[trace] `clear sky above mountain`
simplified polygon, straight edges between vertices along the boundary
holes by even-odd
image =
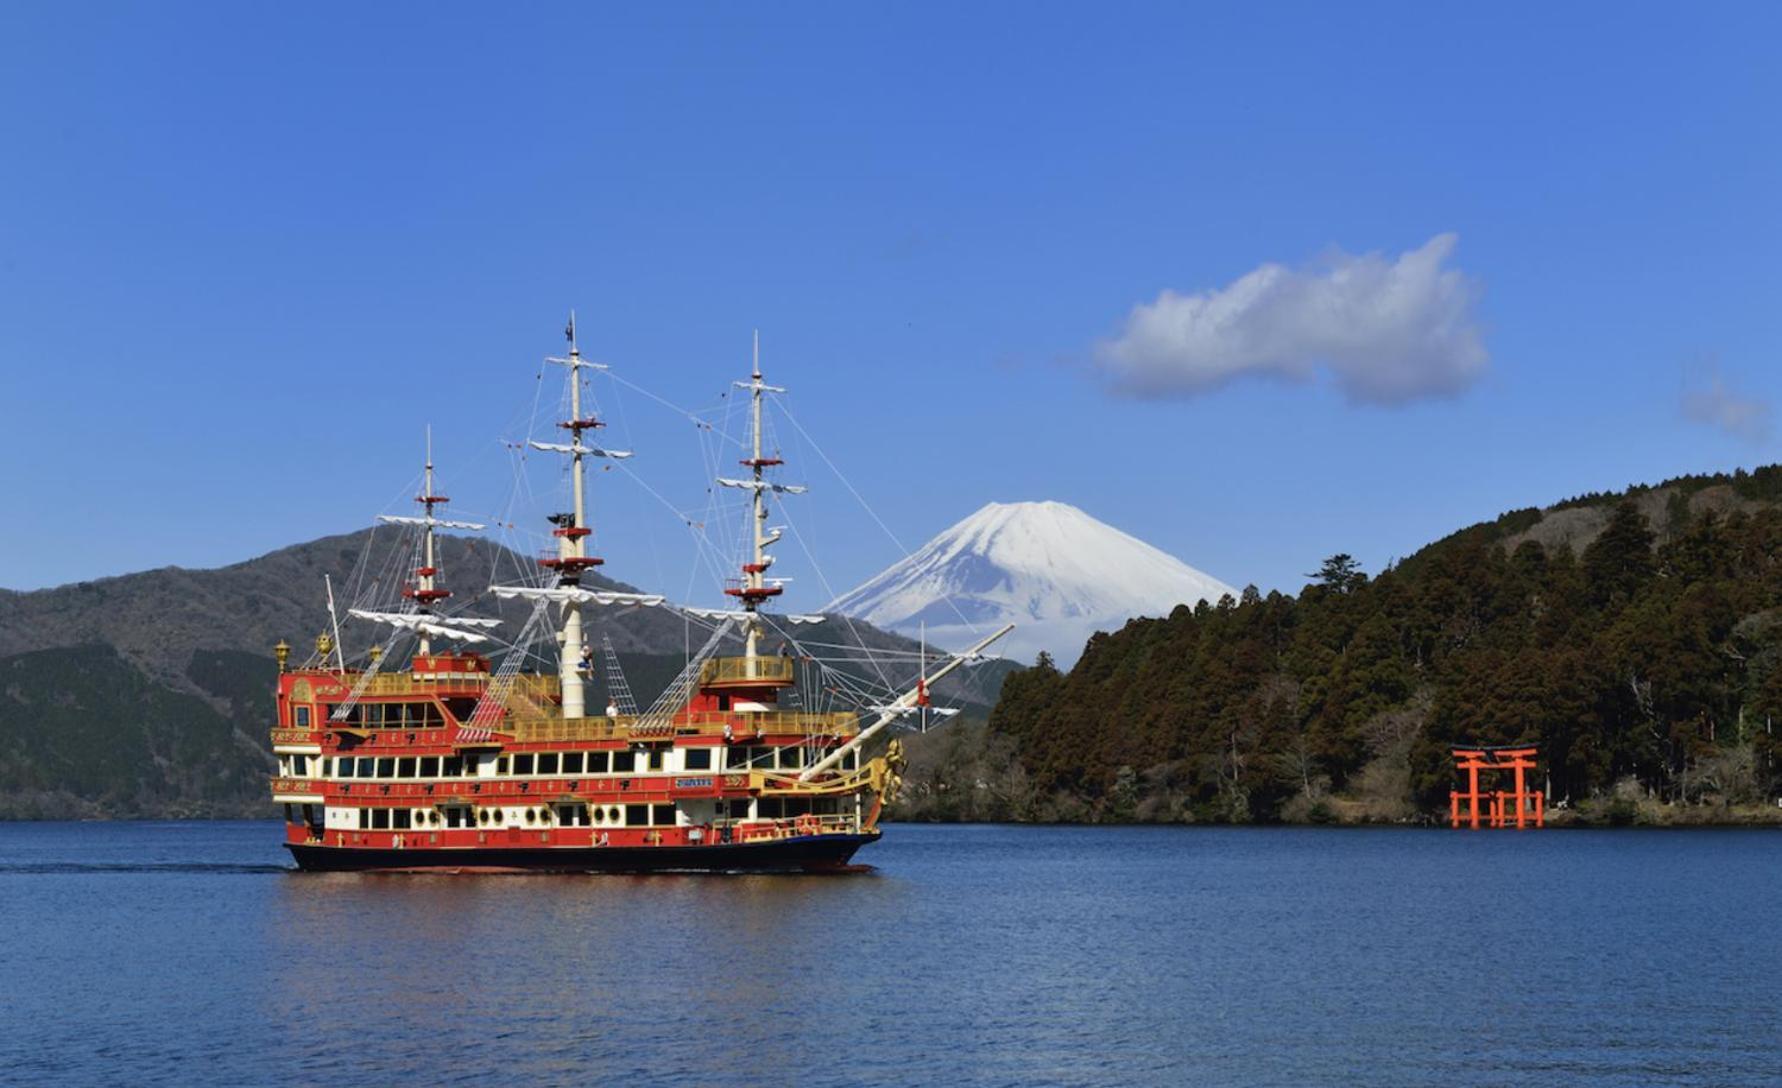
[[[458,514],[530,519],[555,476],[503,448],[534,419],[539,365],[574,306],[587,350],[675,406],[708,408],[746,368],[751,328],[797,422],[909,549],[991,500],[1061,499],[1230,583],[1296,589],[1325,554],[1351,551],[1370,568],[1503,508],[1775,458],[1768,406],[1781,393],[1782,167],[1774,5],[1361,6],[1357,5],[734,5],[623,9],[585,5],[36,5],[0,8],[0,477],[9,496],[0,585],[28,588],[165,564],[213,565],[365,523],[411,496],[426,423]],[[624,387],[600,393],[632,468],[594,481],[605,555],[616,578],[710,599],[716,591],[674,509],[699,521],[710,467],[688,419]],[[799,432],[780,421],[791,478],[813,486],[790,511],[822,570],[788,548],[789,606],[816,607],[903,554]]]

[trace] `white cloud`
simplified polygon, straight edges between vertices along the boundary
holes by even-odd
[[[1707,381],[1705,387],[1684,391],[1680,410],[1686,419],[1716,428],[1732,436],[1756,443],[1766,440],[1770,434],[1772,411],[1770,403],[1764,398],[1738,394],[1727,387],[1717,370],[1710,368],[1707,372]]]
[[[1488,368],[1489,358],[1472,308],[1480,289],[1458,269],[1444,266],[1458,242],[1455,234],[1442,234],[1392,260],[1377,252],[1354,257],[1337,251],[1303,270],[1267,263],[1220,289],[1185,295],[1165,289],[1154,302],[1136,305],[1119,334],[1097,346],[1096,368],[1115,391],[1143,398],[1192,397],[1248,375],[1309,382],[1322,366],[1351,401],[1392,405],[1420,398],[1453,395],[1472,385]]]

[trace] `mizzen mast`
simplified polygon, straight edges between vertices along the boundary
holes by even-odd
[[[413,570],[413,581],[402,590],[403,596],[415,602],[415,616],[421,617],[410,625],[419,635],[419,656],[431,655],[430,634],[436,629],[428,618],[434,616],[434,606],[452,595],[450,591],[440,587],[436,581],[440,571],[436,552],[435,529],[439,527],[478,531],[486,527],[479,523],[441,519],[435,509],[450,502],[448,497],[438,494],[434,482],[434,466],[431,450],[431,426],[426,430],[426,448],[422,488],[416,500],[423,512],[421,517],[380,515],[379,520],[388,523],[420,526],[422,530],[422,563]]]

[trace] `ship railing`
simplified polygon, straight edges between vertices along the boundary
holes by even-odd
[[[848,736],[858,730],[858,715],[850,712],[819,713],[792,711],[776,711],[745,713],[717,711],[677,716],[672,723],[673,735],[681,737],[724,736],[734,740],[748,740],[764,735],[794,735],[807,737]],[[516,743],[594,740],[628,740],[640,716],[619,715],[565,719],[558,718],[516,719],[495,728],[498,732],[511,735]]]
[[[438,675],[423,673],[400,672],[375,674],[368,678],[356,681],[355,688],[361,697],[431,693],[447,689],[480,689],[488,683],[489,675],[485,673],[458,673]]]
[[[758,656],[754,657],[723,657],[710,659],[703,664],[700,673],[699,686],[745,683],[769,683],[788,684],[794,681],[794,659],[782,656]]]
[[[778,839],[814,834],[854,833],[856,829],[852,814],[825,814],[738,823],[734,826],[733,837],[743,842]]]

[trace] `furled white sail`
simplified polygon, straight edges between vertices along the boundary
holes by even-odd
[[[529,445],[533,448],[541,451],[602,457],[612,459],[625,459],[634,455],[631,451],[609,450],[602,447],[581,444],[571,445],[530,440]]]
[[[483,530],[486,526],[482,524],[463,521],[449,520],[422,516],[378,515],[378,520],[390,524],[428,526],[470,530]]]
[[[807,492],[808,488],[803,485],[792,485],[775,483],[764,480],[743,480],[719,477],[716,482],[723,486],[755,491],[770,490],[777,493],[800,494]]]
[[[488,641],[488,637],[477,632],[447,625],[430,616],[413,613],[388,613],[359,609],[350,609],[349,615],[370,621],[385,623],[421,634],[474,644]]]
[[[665,604],[666,598],[660,595],[586,589],[578,586],[538,587],[508,586],[491,587],[496,596],[505,599],[549,600],[559,602],[589,603],[599,605],[632,605],[650,607]]]
[[[751,614],[745,611],[696,608],[687,606],[676,606],[678,610],[692,616],[712,621],[729,620],[745,621]],[[821,615],[790,614],[778,617],[791,624],[812,624],[822,622],[825,617]]]

